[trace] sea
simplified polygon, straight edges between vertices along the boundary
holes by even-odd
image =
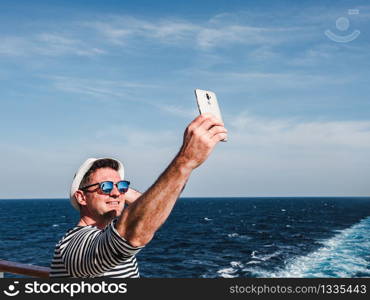
[[[137,256],[141,277],[170,278],[210,278],[261,277],[266,278],[279,277],[318,278],[337,277],[370,277],[370,197],[260,197],[256,198],[180,198],[169,218],[156,234],[153,239]],[[70,227],[74,227],[78,220],[78,214],[70,205],[68,199],[29,199],[13,200],[0,200],[0,259],[42,266],[49,266],[53,255],[54,246]],[[6,272],[5,277],[18,277]]]

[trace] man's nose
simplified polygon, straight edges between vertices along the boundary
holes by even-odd
[[[120,196],[120,193],[118,189],[116,184],[114,184],[113,188],[110,194],[110,196],[116,198]]]

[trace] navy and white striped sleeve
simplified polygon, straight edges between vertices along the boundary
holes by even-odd
[[[96,227],[88,226],[76,232],[68,242],[65,247],[61,246],[61,252],[64,262],[64,264],[69,273],[74,277],[91,277],[100,275],[110,270],[125,261],[139,252],[144,247],[133,247],[122,237],[118,233],[115,227],[116,220],[115,218],[104,230],[100,230]]]

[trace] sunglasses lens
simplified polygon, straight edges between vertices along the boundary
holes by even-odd
[[[106,182],[102,182],[100,186],[102,192],[106,194],[110,194],[113,189],[113,182],[109,181],[104,181]]]
[[[129,186],[129,182],[127,181],[121,181],[117,183],[117,187],[119,191],[119,192],[124,193],[126,193],[128,190]]]

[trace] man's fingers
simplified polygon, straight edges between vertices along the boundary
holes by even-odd
[[[218,133],[214,135],[211,139],[214,144],[215,144],[220,141],[228,139],[227,138],[227,134],[223,132],[219,133]]]
[[[219,133],[227,133],[227,129],[225,127],[221,126],[213,126],[212,128],[208,130],[208,133],[211,139],[214,135],[215,135]]]
[[[223,123],[211,113],[207,113],[199,115],[196,119],[195,119],[192,121],[188,127],[189,132],[190,131],[193,131],[200,127],[202,127],[201,131],[206,130],[207,130],[213,126],[220,125],[224,126],[223,125]]]
[[[196,128],[200,126],[202,122],[204,122],[209,116],[209,114],[201,114],[190,123],[189,127],[194,127]]]
[[[223,127],[224,124],[218,119],[215,117],[211,115],[207,117],[206,118],[206,119],[201,123],[199,127],[195,129],[200,136],[207,134],[209,134],[209,132],[212,128],[217,127]]]

